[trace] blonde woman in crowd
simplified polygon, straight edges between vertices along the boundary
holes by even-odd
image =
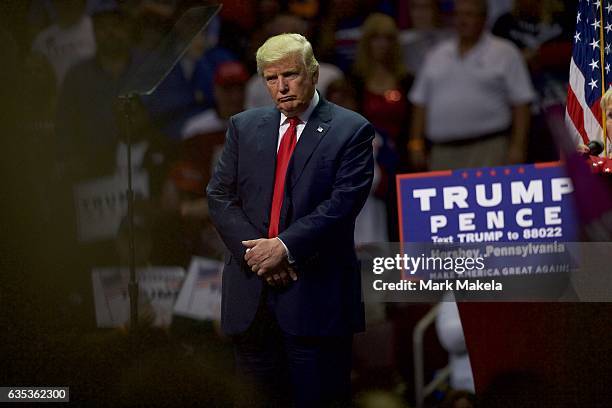
[[[358,45],[356,60],[353,66],[353,79],[356,86],[359,111],[375,126],[383,141],[377,160],[381,170],[381,179],[375,193],[387,202],[389,240],[398,239],[397,223],[394,217],[397,212],[394,184],[395,174],[401,170],[400,165],[406,166],[407,155],[404,148],[410,121],[410,105],[406,96],[414,78],[407,73],[402,61],[397,27],[392,17],[380,13],[373,13],[365,21],[362,27],[362,36]]]

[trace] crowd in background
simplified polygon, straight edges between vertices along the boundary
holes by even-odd
[[[41,320],[54,329],[92,331],[95,326],[91,298],[91,267],[125,264],[126,230],[118,230],[115,238],[84,242],[79,240],[74,188],[95,179],[127,175],[127,141],[130,134],[132,172],[147,175],[146,193],[135,195],[137,264],[187,266],[193,256],[221,259],[224,249],[208,218],[205,189],[224,141],[226,120],[243,110],[272,103],[255,68],[254,53],[267,37],[286,32],[302,33],[312,42],[320,67],[317,91],[330,101],[361,113],[375,126],[375,178],[369,199],[356,224],[355,245],[399,240],[395,183],[395,174],[438,169],[555,160],[558,155],[546,127],[545,112],[550,105],[564,104],[572,43],[575,2],[544,0],[489,1],[485,30],[495,35],[483,42],[478,31],[472,43],[455,42],[476,25],[472,9],[463,12],[464,26],[454,24],[455,2],[451,0],[237,0],[224,2],[222,9],[194,39],[156,91],[130,104],[129,124],[119,94],[130,86],[131,75],[153,52],[183,13],[191,7],[210,4],[203,0],[34,0],[7,3],[0,28],[3,57],[2,80],[14,88],[13,101],[2,108],[13,119],[12,148],[5,153],[18,157],[23,204],[32,253],[37,254],[38,268],[28,284],[45,293]],[[387,389],[412,382],[411,329],[427,309],[427,305],[388,305],[370,312],[370,337],[356,341],[356,370],[363,375],[355,383]],[[445,363],[446,354],[433,335],[427,347],[435,357],[430,371]],[[465,354],[465,346],[442,338],[441,343],[451,353]],[[375,358],[368,355],[372,344],[382,350]],[[447,396],[472,401],[470,393]],[[473,391],[465,381],[453,388]],[[390,401],[388,406],[403,406],[401,401]],[[412,390],[403,391],[410,402]],[[485,2],[467,1],[479,7]],[[473,156],[468,164],[461,160]]]

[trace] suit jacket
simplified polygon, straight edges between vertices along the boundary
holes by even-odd
[[[361,115],[333,104],[321,98],[308,121],[298,141],[289,164],[278,234],[295,260],[298,280],[281,289],[266,287],[266,283],[249,269],[244,261],[245,249],[240,241],[267,237],[273,191],[280,113],[275,107],[256,108],[238,114],[229,119],[225,146],[207,190],[210,215],[227,248],[222,285],[222,329],[228,334],[243,333],[252,323],[264,289],[280,327],[285,333],[302,336],[343,335],[364,329],[364,316],[361,288],[360,267],[354,249],[354,222],[368,195],[373,177],[372,142],[375,130]]]

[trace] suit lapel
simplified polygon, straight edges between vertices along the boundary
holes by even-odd
[[[306,165],[314,151],[329,129],[331,119],[330,108],[329,104],[322,97],[319,103],[313,112],[304,129],[294,150],[289,168],[291,169],[290,178],[290,187],[293,188],[300,178]]]
[[[257,156],[251,159],[257,163],[253,168],[255,173],[260,180],[262,203],[262,208],[264,211],[264,219],[269,220],[274,183],[278,137],[280,118],[280,112],[275,109],[263,116],[257,127],[255,135],[257,142]]]

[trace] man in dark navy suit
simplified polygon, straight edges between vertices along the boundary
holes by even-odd
[[[326,101],[314,90],[318,77],[318,65],[309,42],[300,34],[283,34],[269,39],[257,51],[257,67],[276,106],[249,110],[234,116],[229,120],[225,146],[207,190],[210,215],[227,248],[223,277],[222,328],[234,340],[237,372],[255,382],[265,397],[260,402],[262,406],[291,405],[301,407],[338,406],[350,401],[351,350],[353,333],[365,329],[359,264],[354,249],[354,222],[369,193],[373,175],[372,143],[375,130],[362,116]]]

